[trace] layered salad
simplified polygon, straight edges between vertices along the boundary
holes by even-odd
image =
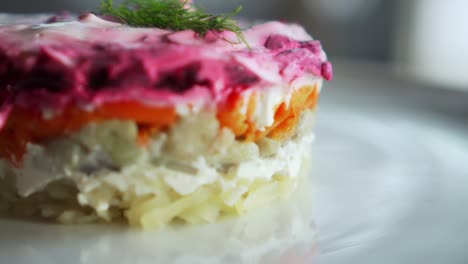
[[[294,191],[302,174],[306,174],[312,134],[313,116],[323,81],[332,79],[332,68],[319,42],[312,39],[301,26],[282,22],[267,22],[236,31],[237,27],[210,28],[202,32],[197,28],[172,28],[153,25],[132,25],[130,18],[110,12],[97,15],[91,13],[64,19],[56,17],[43,21],[0,25],[0,209],[14,215],[56,220],[63,223],[78,223],[123,221],[133,226],[145,228],[161,227],[174,222],[193,224],[211,223],[223,218],[243,213],[285,196]],[[187,2],[145,1],[171,4],[189,14],[196,11]],[[145,17],[162,15],[165,10],[145,10]],[[230,22],[229,18],[211,16],[222,22]],[[106,1],[108,10],[121,10]],[[127,9],[137,14],[139,6]]]

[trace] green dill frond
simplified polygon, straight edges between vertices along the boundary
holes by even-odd
[[[247,44],[243,36],[242,29],[238,26],[236,21],[231,18],[241,11],[243,7],[239,6],[234,12],[228,15],[215,15],[206,13],[200,10],[187,8],[186,3],[176,0],[125,0],[120,4],[114,5],[113,0],[103,0],[101,3],[100,12],[104,15],[108,15],[120,20],[123,22],[135,27],[155,27],[177,31],[189,29],[197,32],[200,36],[204,36],[208,31],[230,31],[235,33],[239,41]]]

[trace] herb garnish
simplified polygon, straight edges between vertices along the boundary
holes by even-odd
[[[187,7],[187,2],[176,0],[124,0],[120,5],[114,5],[113,0],[102,0],[100,11],[103,15],[109,15],[123,21],[131,26],[140,27],[155,27],[177,31],[190,29],[197,33],[203,37],[209,31],[216,31],[218,32],[226,30],[235,33],[239,41],[247,44],[243,36],[241,28],[237,25],[236,21],[231,19],[235,15],[241,11],[242,7],[240,6],[232,13],[228,15],[215,15],[206,13],[200,10]]]

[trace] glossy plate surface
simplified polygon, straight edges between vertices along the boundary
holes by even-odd
[[[43,264],[48,263],[84,264],[89,263],[332,263],[468,263],[468,110],[468,94],[426,87],[396,78],[383,71],[370,67],[348,64],[336,67],[336,79],[323,90],[317,121],[317,140],[314,149],[311,195],[304,194],[291,203],[280,204],[251,214],[240,219],[212,225],[155,232],[141,232],[114,226],[65,226],[0,219],[0,263],[18,264],[27,263]]]
[[[337,79],[330,87],[324,90],[318,116],[318,127],[314,162],[315,166],[313,191],[314,217],[318,231],[320,252],[319,263],[427,263],[468,263],[467,237],[468,209],[468,94],[436,88],[401,80],[375,67],[347,64],[337,68]]]

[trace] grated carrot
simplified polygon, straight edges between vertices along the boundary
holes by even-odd
[[[35,143],[77,131],[87,124],[93,122],[97,122],[111,119],[134,120],[141,128],[141,133],[138,138],[139,143],[144,144],[148,135],[156,130],[169,126],[176,121],[177,117],[174,108],[149,106],[136,102],[121,102],[109,103],[99,106],[95,111],[86,111],[73,106],[66,107],[62,112],[49,119],[44,118],[40,111],[27,109],[18,108],[14,109],[5,128],[0,133],[0,155],[7,159],[15,166],[19,166],[26,149],[27,143]]]
[[[87,124],[111,119],[132,120],[138,124],[139,132],[137,141],[142,146],[146,145],[151,135],[163,128],[169,127],[178,119],[174,108],[149,106],[134,101],[107,103],[92,111],[86,111],[74,106],[67,107],[60,113],[49,119],[44,118],[40,111],[20,108],[14,109],[5,127],[0,133],[0,155],[16,166],[20,165],[28,143],[37,143],[77,131]],[[317,103],[318,91],[316,86],[305,86],[296,90],[292,95],[289,103],[283,102],[276,107],[273,124],[262,130],[258,128],[252,118],[255,111],[258,97],[254,92],[248,99],[247,106],[245,113],[241,111],[245,99],[238,93],[229,96],[227,101],[218,107],[217,117],[222,127],[230,128],[238,138],[248,141],[256,141],[264,137],[270,138],[281,141],[293,136],[299,120],[300,113],[306,109],[313,109]]]
[[[295,91],[292,95],[289,103],[283,102],[276,107],[274,119],[274,123],[263,130],[258,129],[252,120],[252,116],[255,110],[257,95],[253,94],[248,98],[246,114],[242,114],[241,109],[245,99],[237,94],[231,97],[225,105],[221,106],[217,116],[221,126],[230,128],[238,138],[241,138],[247,141],[256,141],[266,136],[276,140],[283,140],[293,136],[301,113],[306,109],[312,109],[316,106],[318,95],[318,91],[316,86],[303,86]]]

